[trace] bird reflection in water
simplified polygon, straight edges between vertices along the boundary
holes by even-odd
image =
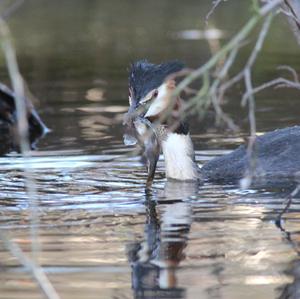
[[[178,286],[177,273],[180,262],[185,258],[184,251],[187,245],[188,240],[188,236],[192,222],[191,218],[192,212],[190,203],[182,201],[196,194],[198,187],[197,183],[175,182],[168,181],[163,191],[156,194],[147,193],[145,205],[146,207],[146,218],[143,241],[130,244],[127,249],[128,258],[132,268],[132,288],[134,292],[134,298],[185,298],[185,289]]]
[[[300,235],[298,230],[294,231],[293,233],[284,228],[281,224],[282,223],[277,223],[276,225],[281,231],[283,235],[287,241],[295,251],[298,257],[298,259],[293,260],[290,265],[289,269],[285,270],[286,274],[288,274],[293,278],[292,282],[278,288],[278,292],[279,294],[278,299],[299,299],[300,297],[300,263],[299,259],[300,255]]]

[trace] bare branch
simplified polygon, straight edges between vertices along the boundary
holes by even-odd
[[[255,94],[265,89],[270,87],[275,86],[275,88],[292,88],[300,90],[300,84],[299,82],[295,82],[284,78],[280,77],[262,84],[252,90],[252,93]],[[245,100],[249,97],[249,93],[245,93],[242,99],[242,101],[247,101]]]
[[[228,128],[235,132],[238,131],[238,127],[237,126],[230,117],[226,114],[224,112],[221,107],[219,102],[216,96],[214,94],[212,97],[212,103],[217,115],[217,120],[218,118],[221,120],[228,126]]]
[[[297,186],[295,188],[289,195],[286,199],[285,201],[286,201],[284,209],[281,211],[277,217],[276,221],[276,225],[280,227],[281,227],[281,223],[282,217],[288,210],[290,207],[292,203],[293,199],[300,191],[300,186],[298,183]]]
[[[270,11],[272,11],[277,7],[282,4],[284,0],[271,0],[264,5],[259,11],[259,13],[262,17],[267,15]]]
[[[269,31],[270,25],[274,15],[273,14],[269,14],[266,18],[261,29],[260,33],[254,48],[249,58],[243,71],[244,73],[246,83],[247,81],[249,79],[249,74],[247,74],[253,66],[255,62],[259,52],[260,52],[268,31]],[[249,89],[250,85],[247,88],[247,83],[246,85],[246,92],[249,96],[251,90],[252,92],[254,88]],[[243,97],[242,105],[245,105],[245,98]]]
[[[13,256],[17,258],[20,263],[26,268],[28,269],[30,273],[36,281],[39,286],[45,295],[48,299],[58,299],[60,298],[51,284],[42,268],[35,263],[27,256],[25,254],[22,250],[17,243],[13,242],[11,239],[7,238],[6,233],[2,231],[0,231],[0,238],[7,249]]]
[[[24,158],[29,158],[31,149],[28,137],[28,125],[26,101],[24,91],[24,82],[19,70],[17,62],[15,50],[12,44],[9,28],[4,20],[0,18],[0,40],[5,57],[9,75],[13,87],[15,98],[17,121],[17,127],[20,141],[19,141],[22,154]],[[38,211],[37,190],[36,185],[30,170],[30,161],[29,159],[28,167],[24,169],[24,178],[30,206],[31,218],[31,243],[33,256],[36,256],[39,250],[39,245],[37,237],[38,235]]]
[[[0,16],[3,20],[6,20],[18,10],[18,8],[22,6],[22,4],[26,1],[24,0],[17,0],[13,2]]]
[[[269,13],[273,11],[273,9],[277,7],[281,4],[283,0],[274,0],[269,2],[262,7],[257,14],[253,16],[237,34],[218,52],[214,55],[212,57],[209,61],[199,68],[195,70],[183,80],[178,85],[174,93],[174,96],[177,96],[182,90],[193,82],[198,78],[204,75],[208,71],[212,69],[217,64],[219,60],[224,58],[228,53],[241,44],[245,40],[255,27],[260,20]]]
[[[300,45],[300,4],[299,0],[284,0],[284,2],[281,6],[282,8],[282,12],[286,15],[291,28],[294,34],[299,45]]]
[[[287,65],[280,65],[282,66],[278,66],[277,69],[282,70],[286,70],[290,72],[292,76],[294,81],[297,83],[299,82],[299,78],[297,73],[295,69]]]
[[[218,7],[220,3],[224,1],[224,2],[227,0],[216,0],[212,2],[212,6],[210,10],[207,14],[205,20],[206,26],[208,23],[208,21],[210,17],[214,12],[217,7]]]

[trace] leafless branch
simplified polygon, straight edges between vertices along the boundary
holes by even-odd
[[[38,266],[35,260],[39,249],[39,245],[37,241],[38,217],[38,206],[36,185],[30,170],[30,162],[28,168],[24,168],[24,178],[30,205],[31,221],[31,240],[33,260],[29,259],[23,252],[19,246],[11,240],[9,240],[4,232],[0,230],[0,237],[7,248],[21,263],[24,267],[28,268],[30,272],[37,282],[48,299],[59,299],[58,295],[48,279],[42,268]],[[15,100],[17,119],[17,125],[19,134],[21,151],[24,158],[30,158],[30,146],[28,138],[28,131],[27,110],[24,89],[23,80],[18,67],[15,50],[12,44],[11,39],[10,31],[4,20],[0,18],[0,39],[5,57],[9,75],[11,80],[15,96]]]
[[[216,8],[220,5],[221,2],[225,2],[227,0],[215,0],[212,2],[212,6],[211,8],[207,14],[205,20],[207,26],[208,22],[208,21],[210,17],[214,12]]]
[[[6,20],[18,10],[18,8],[22,6],[22,4],[26,1],[24,0],[17,0],[13,2],[0,16],[3,20]]]
[[[59,296],[48,279],[45,273],[42,268],[28,257],[23,251],[17,243],[8,238],[6,233],[0,230],[0,238],[7,249],[13,256],[17,258],[20,263],[26,268],[35,280],[43,292],[47,299],[59,299]]]
[[[245,41],[260,20],[271,14],[273,15],[273,10],[283,3],[283,0],[272,0],[263,5],[259,10],[231,40],[215,54],[212,57],[209,61],[199,68],[190,73],[187,77],[179,83],[174,93],[174,98],[179,95],[179,93],[187,87],[194,81],[199,78],[204,78],[205,74],[210,73],[220,60],[224,59],[224,57],[228,56],[224,63],[222,68],[219,72],[219,76],[213,81],[212,85],[206,88],[206,93],[196,96],[190,100],[191,104],[189,106],[193,105],[198,106],[197,102],[206,103],[204,107],[208,107],[207,103],[211,102],[213,106],[220,112],[220,108],[218,108],[221,96],[230,87],[244,77],[242,73],[238,75],[225,85],[221,84],[222,78],[229,70],[235,61],[238,50],[236,49],[246,42]],[[254,50],[253,56],[249,60],[249,64],[252,64],[257,54],[260,50],[258,41],[257,46]],[[264,40],[264,35],[260,38]],[[216,92],[218,101],[216,99]]]
[[[290,66],[286,65],[281,65],[276,68],[279,70],[286,70],[291,73],[292,76],[294,81],[297,83],[299,82],[299,78],[297,73],[295,69]]]
[[[31,151],[28,135],[28,129],[27,110],[25,97],[24,90],[23,79],[20,73],[17,62],[15,50],[13,46],[11,41],[11,37],[9,29],[4,20],[0,18],[0,37],[3,50],[5,57],[9,75],[11,80],[15,96],[16,111],[17,117],[17,127],[19,135],[19,141],[22,154],[25,158],[30,158],[30,149]],[[31,205],[32,209],[30,209],[32,214],[31,218],[33,223],[31,232],[32,236],[32,247],[34,256],[38,252],[37,233],[37,229],[36,229],[38,220],[37,209],[37,196],[36,186],[31,173],[28,169],[24,169],[24,173],[27,191]]]
[[[279,214],[276,221],[277,225],[281,227],[281,220],[283,215],[287,212],[291,205],[293,200],[298,193],[300,192],[300,186],[298,183],[297,186],[295,188],[289,195],[286,199],[285,202],[285,206],[281,212]]]
[[[300,90],[300,83],[297,81],[292,81],[285,78],[280,77],[262,84],[252,90],[252,94],[255,94],[267,88],[275,86],[273,87],[277,88],[292,88]],[[251,94],[245,93],[242,99],[242,101],[246,101],[246,98]]]
[[[281,6],[282,10],[281,11],[286,15],[291,28],[294,34],[299,45],[300,45],[300,4],[299,0],[284,0],[284,1]]]

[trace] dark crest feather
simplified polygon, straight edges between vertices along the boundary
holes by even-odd
[[[152,90],[159,87],[169,75],[178,72],[184,68],[184,64],[179,61],[172,61],[160,64],[154,64],[150,63],[146,60],[142,60],[134,63],[131,66],[129,78],[129,87],[132,93],[132,99],[136,104]]]

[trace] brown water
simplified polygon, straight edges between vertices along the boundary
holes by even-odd
[[[284,232],[273,223],[288,192],[277,185],[269,189],[251,189],[242,191],[236,186],[207,184],[200,186],[191,184],[166,182],[161,158],[152,192],[144,192],[146,174],[138,156],[128,154],[134,150],[123,146],[121,119],[127,108],[127,67],[131,62],[144,57],[156,62],[177,58],[185,61],[189,67],[197,67],[211,56],[206,39],[191,40],[180,38],[183,30],[205,29],[204,17],[212,1],[140,1],[28,0],[9,21],[15,40],[21,69],[32,91],[40,101],[38,109],[46,123],[53,131],[40,142],[30,164],[15,154],[0,158],[0,229],[30,256],[31,207],[24,186],[22,168],[31,166],[38,187],[39,241],[41,249],[37,259],[62,298],[250,298],[299,298],[299,202],[295,200],[283,223]],[[239,105],[241,89],[237,89],[230,99],[226,109],[242,128],[241,135],[234,135],[211,128],[204,128],[195,118],[190,125],[196,151],[196,159],[200,164],[235,147],[242,142],[241,136],[247,133],[246,113]],[[254,71],[255,84],[274,78],[278,73],[275,66],[289,63],[299,70],[300,58],[297,47],[284,19],[279,17],[274,24]],[[297,124],[300,110],[299,93],[287,90],[268,90],[257,97],[257,123],[259,132]],[[4,246],[0,244],[0,298],[44,298],[30,275]],[[245,1],[226,1],[211,18],[211,24],[229,36],[246,21],[249,9]],[[1,59],[1,80],[7,80],[6,70]],[[237,64],[242,62],[251,48],[245,47]]]

